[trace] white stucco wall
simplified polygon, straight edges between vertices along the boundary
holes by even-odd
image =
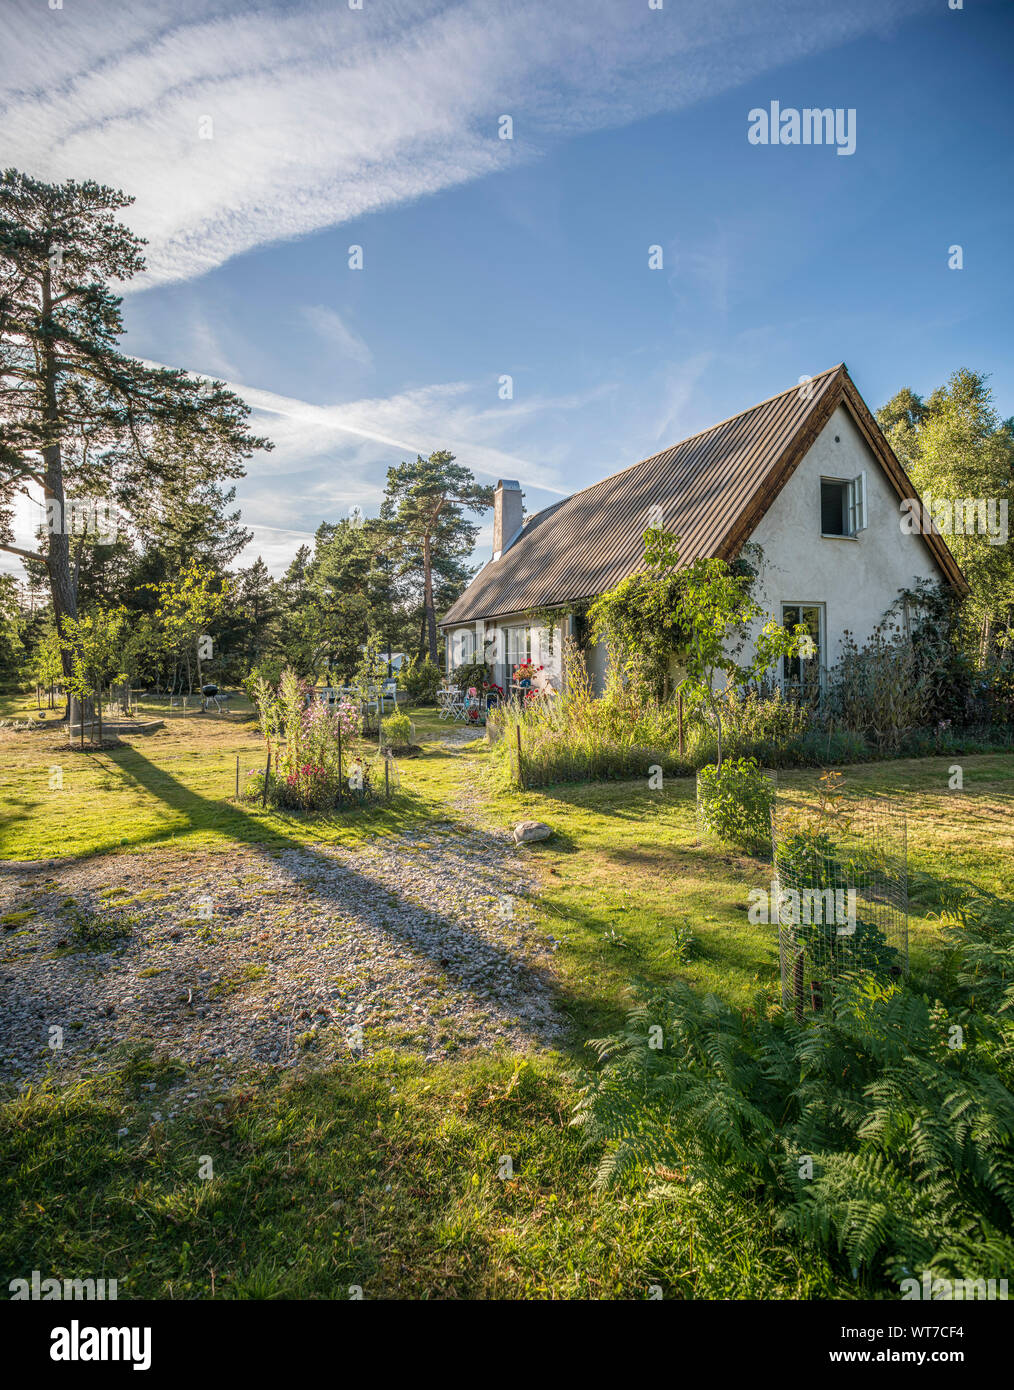
[[[901,531],[899,499],[845,407],[839,407],[750,537],[764,549],[764,566],[754,593],[766,612],[781,621],[783,603],[823,603],[825,620],[824,664],[831,667],[839,659],[843,634],[847,629],[860,644],[868,639],[902,588],[910,587],[918,577],[935,582],[943,577],[923,537]],[[866,470],[868,526],[854,539],[821,536],[820,501],[821,477],[850,479]]]

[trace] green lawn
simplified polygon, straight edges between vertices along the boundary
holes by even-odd
[[[645,781],[571,785],[498,797],[492,813],[504,823],[524,815],[544,820],[557,831],[552,840],[532,849],[545,863],[543,906],[553,932],[567,943],[561,961],[580,1022],[599,1027],[616,1022],[616,1006],[632,976],[663,981],[675,972],[676,930],[689,927],[697,943],[690,958],[678,966],[680,976],[737,1004],[749,1004],[760,985],[773,988],[777,978],[777,947],[772,929],[747,923],[748,890],[771,885],[770,865],[698,840],[694,781],[676,778],[659,791],[649,791]],[[890,796],[907,814],[911,900],[910,953],[913,970],[925,968],[937,928],[933,917],[942,884],[965,878],[993,891],[1008,892],[1002,870],[1014,860],[1014,756],[984,755],[963,759],[964,790],[948,791],[950,758],[875,763],[845,769],[845,786],[856,794]],[[779,784],[799,791],[814,787],[818,772],[779,772]]]
[[[169,714],[163,701],[141,704],[142,714],[163,725],[152,732],[125,736],[122,747],[94,751],[71,746],[57,728],[16,732],[0,730],[0,844],[4,858],[24,860],[151,848],[171,841],[196,848],[224,847],[231,843],[257,843],[273,847],[316,841],[354,842],[366,835],[399,833],[407,824],[425,822],[442,813],[452,760],[436,751],[433,741],[446,729],[433,710],[413,713],[420,737],[430,739],[422,757],[401,760],[402,789],[389,807],[351,811],[308,821],[234,801],[238,757],[241,788],[249,772],[264,766],[264,746],[250,712]],[[23,718],[27,702],[0,701],[0,718]]]
[[[746,923],[747,890],[770,882],[769,865],[698,842],[691,780],[652,793],[644,783],[622,782],[480,797],[479,814],[498,827],[525,816],[547,820],[554,838],[531,848],[541,875],[538,920],[561,943],[554,959],[558,995],[575,1026],[567,1050],[521,1058],[501,1051],[428,1066],[412,1051],[391,1052],[289,1080],[234,1087],[168,1127],[151,1119],[173,1074],[167,1063],[127,1052],[108,1077],[59,1092],[43,1089],[6,1101],[0,1121],[0,1249],[8,1279],[35,1268],[63,1277],[119,1277],[121,1297],[343,1297],[357,1284],[367,1297],[647,1297],[654,1283],[669,1297],[849,1297],[871,1292],[777,1235],[763,1206],[708,1212],[688,1196],[660,1208],[632,1190],[596,1199],[589,1189],[596,1161],[568,1122],[575,1094],[570,1074],[587,1038],[611,1027],[622,1014],[632,980],[685,978],[742,1006],[777,982],[773,930]],[[308,821],[230,804],[237,753],[244,771],[258,764],[262,750],[252,725],[238,716],[173,716],[164,728],[102,753],[71,752],[51,733],[0,731],[3,856],[16,859],[173,849],[359,840],[439,820],[455,823],[457,794],[484,776],[484,744],[453,752],[440,746],[450,730],[431,712],[413,713],[424,754],[401,763],[401,789],[389,806]],[[964,758],[964,791],[948,791],[949,758],[846,768],[850,788],[894,795],[906,808],[914,895],[911,935],[913,969],[926,968],[937,928],[931,915],[942,883],[963,878],[1003,891],[1002,866],[1014,858],[1014,756]],[[813,787],[814,772],[779,775],[798,789]],[[694,948],[682,959],[675,932],[691,930]],[[214,1156],[214,1178],[199,1178],[201,1155]],[[63,790],[49,790],[52,766],[64,767]],[[514,1175],[499,1176],[507,1155]]]

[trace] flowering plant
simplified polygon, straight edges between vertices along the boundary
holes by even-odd
[[[531,660],[527,660],[517,665],[514,669],[515,681],[529,680],[533,679],[535,674],[536,670],[544,670],[543,666],[536,667]]]
[[[355,745],[361,729],[361,710],[357,702],[344,700],[332,705],[320,699],[292,670],[284,671],[276,691],[261,680],[256,684],[255,695],[260,725],[273,760],[273,771],[268,790],[274,804],[304,810],[326,810],[338,805],[343,785],[344,767],[355,752]],[[248,782],[247,795],[263,795],[263,773]]]

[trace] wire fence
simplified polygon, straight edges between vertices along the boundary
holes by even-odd
[[[798,1020],[832,1006],[836,979],[846,973],[869,972],[880,978],[897,978],[908,970],[908,892],[906,815],[901,807],[885,798],[843,798],[824,788],[817,802],[804,800],[797,792],[778,787],[772,812],[772,846],[774,870],[772,915],[778,925],[782,999]]]

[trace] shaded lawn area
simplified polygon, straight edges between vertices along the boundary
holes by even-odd
[[[347,1298],[357,1285],[365,1298],[648,1298],[654,1284],[668,1297],[848,1298],[862,1296],[862,1287],[778,1238],[770,1213],[754,1205],[710,1211],[689,1200],[658,1205],[633,1192],[598,1200],[589,1192],[593,1166],[569,1120],[572,1091],[551,1059],[521,1060],[500,1053],[426,1069],[412,1056],[386,1054],[314,1077],[227,1095],[169,1129],[148,1121],[171,1074],[140,1057],[129,1060],[117,1076],[55,1096],[40,1093],[11,1102],[0,1113],[0,1262],[6,1279],[38,1268],[48,1276],[118,1278],[118,1298]],[[202,1155],[213,1158],[213,1176],[201,1178]]]

